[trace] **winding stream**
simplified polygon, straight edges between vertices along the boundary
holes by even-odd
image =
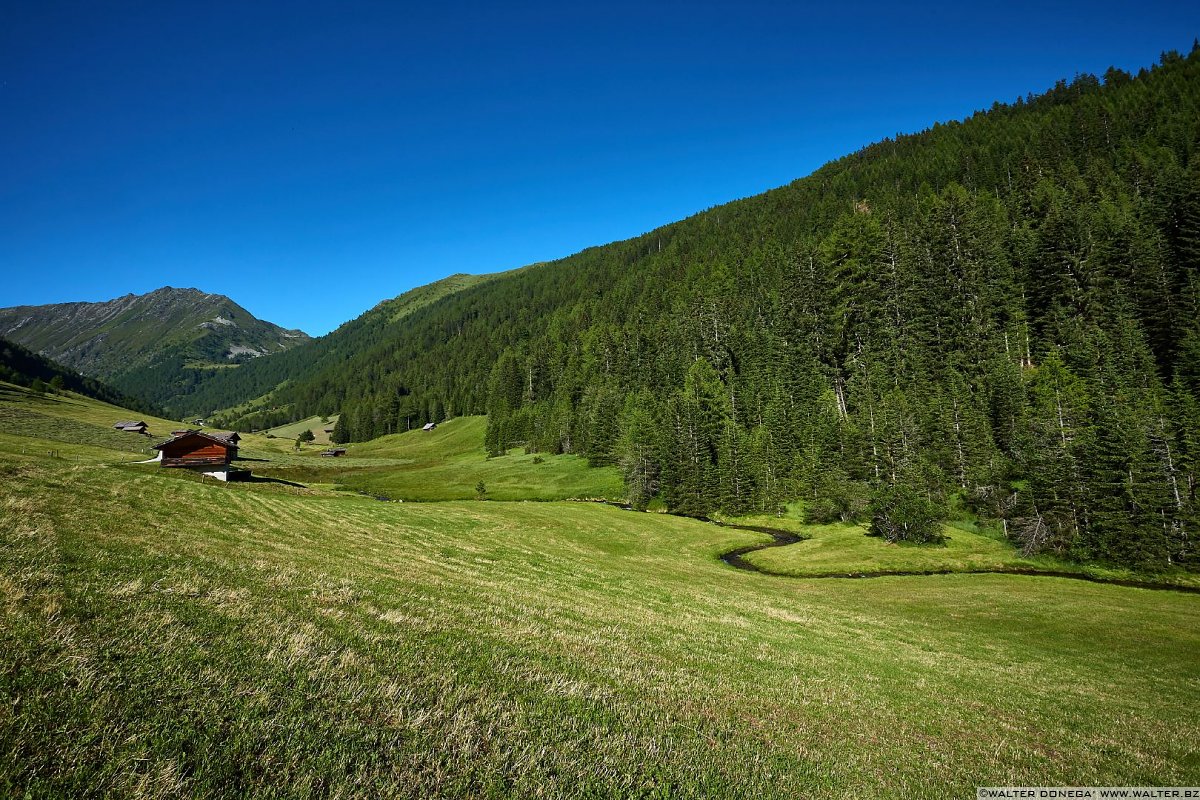
[[[725,564],[738,569],[776,577],[804,580],[813,579],[860,579],[888,577],[976,574],[1015,575],[1061,578],[1128,587],[1195,594],[1200,594],[1200,587],[1160,584],[1142,581],[1098,577],[1082,573],[1014,567],[1004,568],[905,570],[889,570],[817,573],[797,575],[765,569],[746,560],[743,556],[756,551],[795,544],[805,541],[808,537],[786,530],[757,526],[749,526],[709,521],[724,527],[761,533],[772,537],[772,541],[760,544],[744,546],[722,553],[719,557]]]

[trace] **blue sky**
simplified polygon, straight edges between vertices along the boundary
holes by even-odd
[[[319,335],[403,290],[458,272],[491,272],[567,255],[588,246],[626,238],[720,203],[782,185],[872,141],[966,115],[1081,73],[1148,66],[1166,49],[1189,50],[1200,29],[1200,3],[976,4],[612,2],[590,4],[279,3],[61,2],[8,3],[0,47],[0,306],[103,299],[173,284],[227,294],[261,318]]]

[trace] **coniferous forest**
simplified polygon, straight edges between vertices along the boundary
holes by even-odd
[[[86,376],[42,356],[16,343],[0,337],[0,380],[31,389],[36,395],[47,392],[58,393],[65,389],[105,402],[153,415],[161,414],[160,410],[151,404],[124,393],[99,380]]]
[[[464,288],[415,311],[384,335],[377,330],[274,390],[272,412],[282,418],[342,412],[335,438],[359,441],[463,414],[488,414],[487,449],[498,458],[512,447],[585,456],[594,465],[619,465],[633,506],[660,502],[677,513],[771,511],[799,499],[812,520],[873,520],[873,530],[890,538],[937,538],[926,520],[964,507],[1000,523],[1025,550],[1152,568],[1196,563],[1200,516],[1196,482],[1200,466],[1200,47],[1186,57],[1172,52],[1136,76],[1112,68],[1101,78],[1089,74],[957,122],[877,143],[788,186],[709,210],[647,234]],[[248,382],[272,369],[270,356],[232,372],[227,380]],[[338,333],[279,357],[295,363],[309,347],[336,349]],[[223,421],[244,426],[261,423],[261,416]]]

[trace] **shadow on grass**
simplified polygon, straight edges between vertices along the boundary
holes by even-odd
[[[304,484],[272,477],[257,475],[251,475],[240,480],[239,482],[246,483],[273,484],[283,485],[296,488],[307,488]]]

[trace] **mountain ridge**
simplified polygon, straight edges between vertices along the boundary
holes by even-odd
[[[256,318],[229,297],[196,289],[165,286],[144,294],[129,293],[107,301],[80,301],[41,305],[25,305],[0,309],[0,335],[81,373],[108,381],[118,389],[153,403],[169,405],[177,391],[185,392],[205,380],[205,372],[240,364],[249,359],[287,350],[310,339],[302,330],[290,330]]]

